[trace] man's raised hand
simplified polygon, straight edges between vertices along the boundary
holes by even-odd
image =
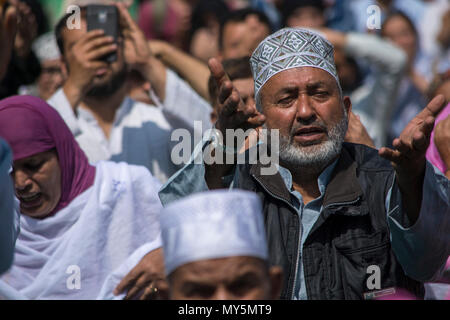
[[[265,116],[258,112],[255,105],[247,105],[243,102],[237,89],[233,85],[225,71],[220,61],[216,58],[211,58],[208,63],[212,75],[217,85],[218,90],[218,100],[219,104],[218,117],[216,128],[224,134],[226,129],[236,129],[240,128],[245,130],[249,128],[256,128],[262,125],[265,121]]]
[[[423,174],[425,167],[425,154],[430,142],[430,136],[434,126],[435,117],[437,116],[444,106],[445,100],[443,96],[439,95],[434,98],[415,118],[411,120],[402,132],[399,138],[394,139],[393,144],[394,149],[384,147],[379,150],[379,155],[391,161],[395,169],[398,176],[406,180],[415,179]]]

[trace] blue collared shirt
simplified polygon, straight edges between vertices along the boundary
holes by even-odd
[[[285,183],[288,190],[291,190],[291,203],[296,209],[299,217],[299,221],[302,225],[300,239],[299,254],[297,264],[298,264],[296,281],[294,289],[295,294],[294,299],[306,300],[307,298],[306,287],[304,275],[304,269],[302,263],[302,249],[308,235],[318,218],[322,210],[323,198],[332,173],[338,161],[336,160],[328,166],[320,175],[317,180],[320,193],[319,197],[311,201],[305,205],[301,194],[297,191],[293,190],[292,176],[289,170],[283,167],[279,166],[279,172]]]

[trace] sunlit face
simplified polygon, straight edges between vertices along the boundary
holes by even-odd
[[[170,299],[179,300],[187,300],[191,299],[204,300],[250,300],[273,299],[278,298],[281,281],[281,270],[278,268],[269,271],[265,262],[257,258],[240,256],[216,259],[210,259],[189,263],[179,267],[169,275],[170,291]]]
[[[229,59],[238,58],[251,55],[261,41],[270,34],[270,30],[268,26],[258,20],[257,15],[249,15],[244,22],[230,22],[226,23],[223,30],[222,45],[222,50],[221,54],[223,59]]]
[[[20,207],[21,213],[34,218],[44,218],[50,214],[56,207],[60,200],[61,196],[61,172],[56,151],[52,151],[42,152],[26,158],[14,161],[12,175],[14,182],[16,195],[20,202]]]
[[[280,163],[290,168],[295,167],[302,167],[309,170],[321,171],[329,162],[338,156],[347,130],[348,119],[347,113],[352,106],[348,97],[342,99],[335,79],[326,71],[311,67],[300,67],[286,70],[275,75],[267,81],[260,91],[262,111],[266,117],[265,127],[269,129],[279,129],[280,135]]]
[[[295,9],[293,13],[287,18],[286,25],[289,27],[318,28],[325,26],[325,19],[322,11],[316,7],[310,6],[306,6]]]
[[[408,23],[402,16],[396,16],[391,18],[387,21],[383,27],[383,35],[389,39],[394,43],[404,50],[407,54],[410,62],[414,61],[416,53],[417,45],[417,40],[414,31]]]
[[[64,79],[61,67],[61,62],[58,58],[54,60],[48,60],[41,63],[41,73],[39,77],[37,82],[39,93],[40,99],[47,100],[62,86]]]
[[[118,39],[117,60],[111,63],[108,63],[107,67],[103,67],[96,70],[96,74],[93,81],[90,92],[87,93],[88,96],[103,95],[111,95],[125,82],[127,67],[124,59],[123,38],[119,37]],[[70,55],[74,45],[87,33],[87,24],[83,18],[81,21],[81,29],[63,29],[64,49],[64,60],[70,76],[70,69],[75,66],[68,65],[67,61],[70,61],[66,58]]]

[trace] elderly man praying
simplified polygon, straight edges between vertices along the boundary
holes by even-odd
[[[256,105],[246,105],[216,59],[210,60],[209,65],[219,87],[220,111],[215,127],[224,134],[226,129],[233,129],[263,126],[269,130],[279,130],[279,150],[270,150],[279,154],[278,171],[272,175],[263,174],[263,163],[249,164],[189,163],[162,188],[159,195],[164,204],[191,193],[218,188],[239,188],[256,192],[262,200],[270,263],[282,266],[284,277],[281,299],[368,299],[389,294],[400,288],[406,289],[416,296],[424,297],[423,283],[438,276],[450,251],[450,238],[449,180],[424,159],[435,117],[444,104],[443,96],[436,97],[408,125],[393,143],[394,149],[382,148],[378,151],[363,145],[343,142],[351,109],[351,100],[342,94],[334,62],[332,45],[319,34],[305,29],[286,28],[274,33],[261,42],[250,59],[255,86]],[[222,145],[218,143],[214,152],[231,153],[230,142],[225,139]]]

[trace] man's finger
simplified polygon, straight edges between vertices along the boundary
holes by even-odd
[[[108,68],[108,63],[105,63],[107,62],[96,60],[98,61],[93,61],[88,63],[86,67],[92,70],[95,70],[103,68]]]
[[[151,300],[155,299],[158,294],[158,290],[159,290],[156,286],[152,285],[150,285],[145,289],[143,293],[140,297],[139,300]]]
[[[255,116],[248,119],[247,121],[250,125],[251,127],[256,128],[262,126],[265,122],[266,119],[264,115],[263,114],[259,114]]]
[[[426,109],[423,109],[419,115],[420,118],[425,119],[430,116],[435,117],[439,114],[440,111],[444,108],[445,104],[445,97],[442,95],[438,95],[432,99],[425,108]]]
[[[433,130],[434,129],[435,117],[430,116],[426,118],[420,130],[426,137],[430,137]]]
[[[12,38],[14,38],[17,31],[17,12],[14,6],[11,6],[7,8],[5,15],[5,25],[7,34]]]
[[[134,285],[142,273],[143,272],[138,272],[133,269],[124,277],[114,290],[113,294],[117,295],[121,293],[128,288]]]
[[[85,46],[84,49],[86,53],[90,51],[106,45],[113,44],[114,42],[114,38],[109,36],[104,36],[93,39],[93,40],[88,42]]]
[[[126,297],[123,299],[128,300],[134,298],[137,294],[141,292],[151,281],[152,280],[147,280],[146,278],[141,276],[135,283],[128,291]]]
[[[414,135],[412,142],[413,148],[417,151],[421,153],[425,153],[427,149],[429,144],[429,140],[426,135],[422,132],[416,132]]]
[[[390,161],[395,163],[399,163],[401,158],[401,155],[399,151],[397,150],[393,150],[389,148],[385,147],[383,147],[379,149],[379,155],[384,158]]]
[[[234,90],[228,98],[227,98],[225,102],[222,110],[222,114],[226,116],[229,116],[235,113],[239,105],[239,102],[240,98],[237,92],[235,91]]]
[[[98,37],[100,37],[104,36],[104,30],[100,29],[97,29],[89,31],[78,40],[77,45],[82,46],[80,45],[84,45],[84,43],[88,43],[94,39]]]
[[[118,8],[119,14],[119,23],[122,28],[126,28],[135,29],[135,24],[133,20],[128,11],[122,3],[115,3],[116,7]]]
[[[222,86],[219,87],[219,89],[218,100],[220,104],[224,104],[227,99],[229,98],[232,93],[233,89],[232,83],[229,81],[225,81]]]
[[[216,83],[218,88],[220,88],[225,81],[231,81],[225,71],[221,62],[216,58],[210,58],[208,62],[208,66],[214,79]]]
[[[98,60],[104,56],[110,53],[116,52],[117,50],[117,45],[115,44],[109,44],[111,45],[104,46],[93,50],[87,54],[86,55],[86,59],[89,61]]]
[[[405,141],[398,138],[394,139],[393,143],[393,147],[397,150],[403,155],[408,157],[412,154],[413,150],[412,141],[412,136],[410,142],[405,142]]]

